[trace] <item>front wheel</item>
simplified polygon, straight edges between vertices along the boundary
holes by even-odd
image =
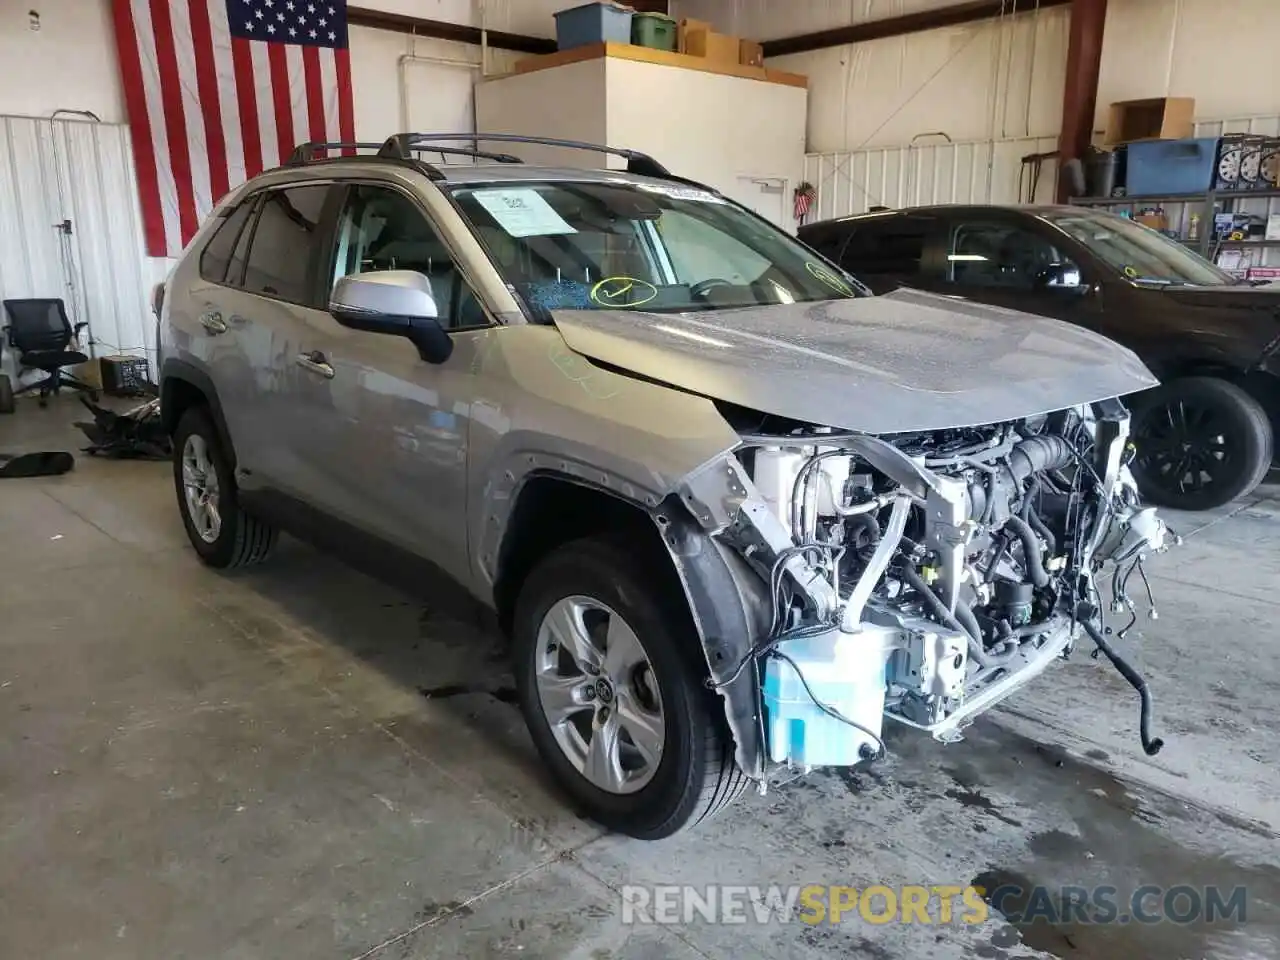
[[[607,542],[587,538],[560,548],[535,569],[521,590],[514,625],[515,673],[525,719],[538,751],[560,784],[590,818],[615,831],[646,840],[666,838],[723,810],[744,791],[748,780],[736,765],[732,744],[715,697],[705,688],[700,646],[680,598],[664,594],[663,578],[643,574],[629,554]]]
[[[1143,498],[1158,506],[1195,511],[1214,509],[1253,491],[1266,475],[1273,457],[1273,431],[1265,410],[1243,389],[1225,380],[1211,377],[1189,377],[1171,381],[1133,400],[1132,434],[1137,451],[1131,468]]]

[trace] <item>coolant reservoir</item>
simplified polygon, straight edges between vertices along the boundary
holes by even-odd
[[[859,633],[843,633],[837,629],[814,637],[784,641],[777,649],[793,661],[796,667],[778,657],[770,657],[766,663],[763,694],[770,760],[788,763],[806,770],[818,766],[852,766],[878,750],[879,743],[860,730],[824,712],[814,701],[815,697],[878,737],[881,733],[886,687],[886,663],[891,650],[891,633],[866,625]],[[813,695],[807,692],[796,669],[803,675]]]

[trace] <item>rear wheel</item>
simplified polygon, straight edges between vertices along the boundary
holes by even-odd
[[[545,559],[526,580],[516,608],[513,649],[521,706],[536,747],[558,781],[588,816],[610,829],[642,839],[661,839],[714,815],[740,796],[748,782],[734,760],[733,745],[712,694],[704,687],[700,648],[681,598],[666,594],[661,577],[645,576],[629,555],[608,542],[588,538],[565,546]]]
[[[1143,497],[1155,505],[1187,510],[1205,510],[1219,507],[1254,490],[1272,465],[1273,431],[1265,410],[1244,390],[1228,381],[1211,377],[1190,377],[1168,382],[1133,402],[1133,436],[1137,452],[1131,468]]]
[[[276,539],[276,529],[240,509],[232,470],[209,415],[204,407],[191,407],[182,414],[173,438],[173,463],[175,488],[184,525],[191,543],[202,560],[210,566],[224,568],[252,565],[266,558]]]

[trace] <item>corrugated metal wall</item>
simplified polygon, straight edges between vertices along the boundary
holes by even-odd
[[[845,153],[807,154],[806,179],[818,191],[810,221],[864,212],[874,204],[895,208],[944,203],[1004,203],[1052,201],[1056,179],[1056,163],[1044,162],[1032,194],[1034,172],[1022,166],[1021,157],[1055,150],[1055,138],[1024,138],[996,141],[950,143],[938,137],[923,137],[911,146],[869,149]]]
[[[935,135],[922,135],[914,145],[866,149],[842,153],[813,153],[806,156],[806,179],[818,191],[809,222],[864,212],[871,206],[882,205],[894,208],[944,203],[983,203],[1054,202],[1057,170],[1055,161],[1045,161],[1032,193],[1033,171],[1022,164],[1021,157],[1056,150],[1056,138],[1042,137],[951,143]],[[1204,121],[1195,124],[1195,137],[1214,137],[1232,133],[1249,133],[1280,137],[1280,114]]]
[[[120,353],[149,356],[154,347],[154,327],[149,314],[148,297],[151,283],[164,278],[168,263],[145,257],[130,142],[126,126],[86,121],[0,116],[0,298],[62,297],[74,322],[88,322],[98,356]],[[70,220],[70,233],[56,227]],[[5,350],[5,366],[11,369],[12,359]]]

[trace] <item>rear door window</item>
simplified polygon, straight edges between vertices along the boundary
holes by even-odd
[[[869,221],[857,224],[843,251],[840,264],[856,276],[914,276],[921,273],[931,221],[920,218],[896,217],[878,221]]]
[[[324,228],[324,216],[331,191],[329,185],[305,185],[271,190],[264,195],[256,226],[253,233],[243,286],[250,292],[309,306],[320,306],[317,282],[321,263],[328,263],[328,233]]]

